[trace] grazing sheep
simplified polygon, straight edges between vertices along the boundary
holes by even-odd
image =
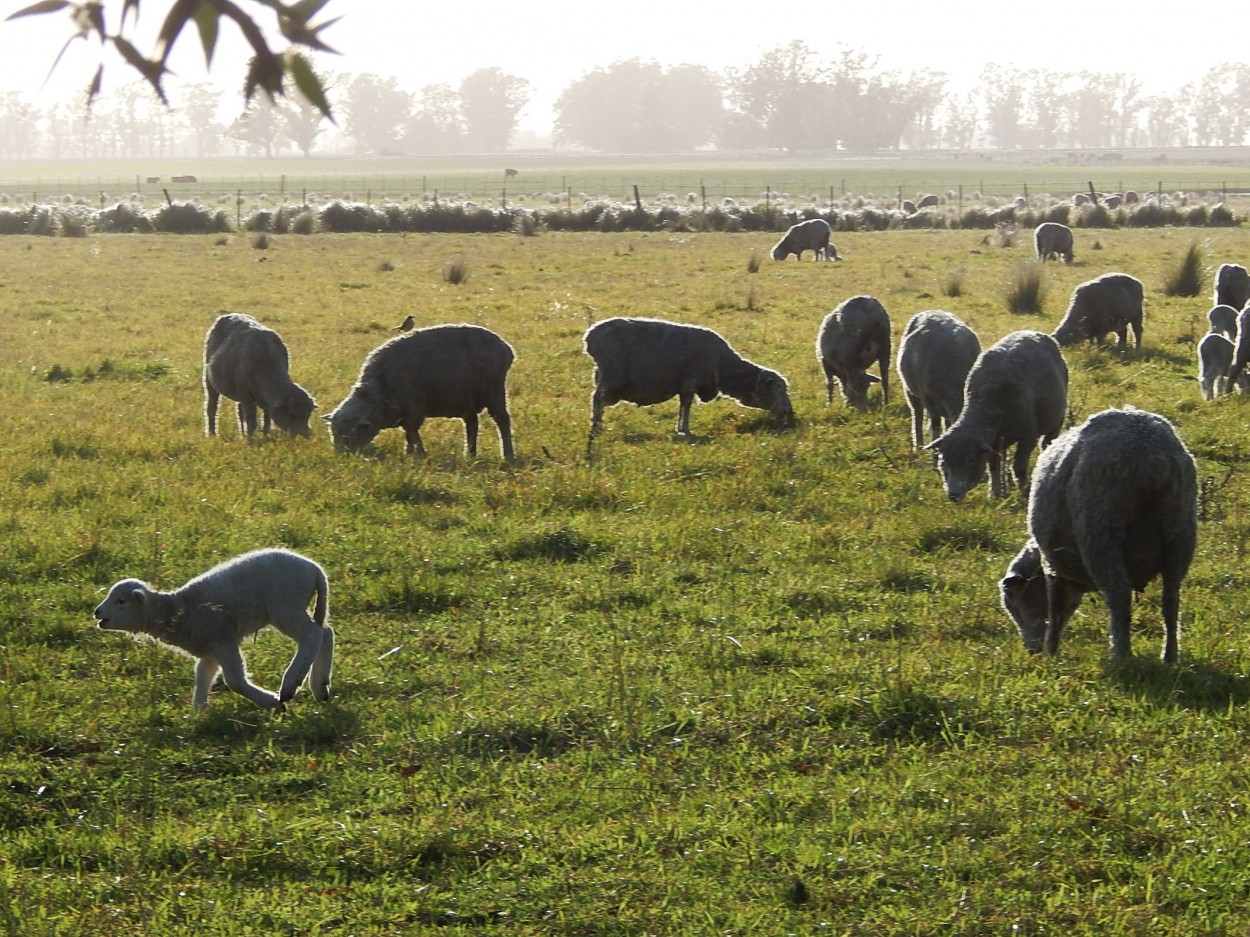
[[[1020,493],[1027,496],[1029,486],[1028,461],[1040,437],[1043,448],[1060,432],[1067,408],[1068,369],[1054,337],[1037,331],[1025,330],[1009,333],[980,354],[966,378],[962,413],[945,434],[924,448],[937,450],[946,493],[951,500],[958,501],[983,480],[988,463],[992,498],[1005,497],[1003,465],[1007,450],[1014,445],[1013,473]]]
[[[1215,305],[1228,305],[1237,310],[1243,309],[1250,300],[1250,276],[1245,267],[1235,264],[1223,264],[1218,268],[1215,280],[1214,301]]]
[[[827,402],[832,403],[834,379],[838,381],[846,403],[862,411],[867,407],[867,394],[870,384],[879,380],[882,385],[884,405],[889,403],[889,364],[891,353],[891,324],[884,306],[872,296],[858,295],[847,299],[825,317],[819,329],[815,344],[816,352],[826,378]],[[880,378],[868,374],[866,370],[874,361],[878,365]]]
[[[1140,591],[1157,576],[1162,578],[1161,606],[1166,632],[1162,658],[1167,663],[1177,662],[1180,589],[1195,552],[1197,487],[1195,462],[1167,420],[1151,412],[1129,409],[1102,411],[1060,437],[1038,458],[1028,513],[1030,539],[1010,564],[1000,584],[1001,602],[1016,624],[1026,649],[1056,653],[1063,629],[1086,592],[1098,590],[1110,612],[1110,651],[1117,660],[1131,655],[1131,592]]]
[[[205,572],[172,592],[160,592],[136,578],[116,582],[93,613],[99,628],[144,635],[196,658],[194,706],[205,707],[212,683],[221,672],[227,686],[264,708],[278,707],[290,700],[307,677],[315,700],[328,700],[335,639],[328,623],[328,583],[323,567],[303,556],[284,549],[264,549],[240,555]],[[276,695],[249,682],[239,643],[258,631],[268,624],[297,643],[298,649],[285,670],[280,693]],[[315,596],[313,616],[306,609]]]
[[[1124,204],[1127,205],[1138,204],[1141,200],[1140,194],[1133,190],[1126,190],[1123,195]]]
[[[919,197],[916,203],[918,209],[923,209],[931,207],[935,207],[939,205],[939,197],[934,194],[926,194]]]
[[[1106,195],[1103,201],[1103,206],[1109,210],[1114,210],[1121,207],[1122,197],[1117,194]]]
[[[912,439],[914,449],[921,449],[924,444],[923,424],[927,412],[931,441],[936,439],[957,420],[963,406],[965,379],[981,350],[977,335],[956,316],[946,311],[931,310],[918,313],[909,320],[899,345],[897,367],[912,416]]]
[[[1222,334],[1210,331],[1198,344],[1199,369],[1198,378],[1203,399],[1210,400],[1226,393],[1228,389],[1227,381],[1233,365],[1235,348],[1234,344]]]
[[[916,213],[918,209],[916,203],[910,200],[903,200],[900,207],[902,211],[910,215]]]
[[[383,428],[402,427],[406,435],[406,452],[426,456],[419,430],[427,418],[435,417],[460,418],[464,423],[468,456],[476,457],[480,412],[485,409],[497,426],[504,461],[513,461],[514,454],[506,395],[506,376],[515,356],[512,347],[495,333],[478,326],[462,324],[426,327],[392,338],[370,352],[349,395],[326,417],[335,446],[356,452],[369,444]]]
[[[1246,306],[1238,315],[1234,355],[1232,366],[1229,371],[1224,391],[1229,393],[1234,386],[1241,387],[1243,383],[1243,372],[1250,360],[1250,306]]]
[[[315,406],[315,400],[290,378],[288,351],[278,333],[262,325],[250,315],[229,313],[218,317],[206,333],[204,349],[203,384],[205,393],[206,425],[207,435],[216,435],[216,419],[219,397],[224,396],[237,402],[238,425],[241,433],[249,437],[256,431],[258,407],[264,411],[263,432],[267,434],[273,422],[292,435],[310,436],[309,419]]]
[[[1036,227],[1034,232],[1036,253],[1039,260],[1044,263],[1052,257],[1061,258],[1065,264],[1072,264],[1074,255],[1073,246],[1073,234],[1071,229],[1065,225],[1053,222],[1044,222]]]
[[[793,420],[793,412],[785,379],[779,374],[742,358],[723,337],[711,329],[657,319],[614,317],[596,323],[584,332],[584,351],[595,361],[591,424],[587,444],[588,455],[594,438],[601,429],[604,408],[625,401],[646,407],[679,397],[679,413],[676,432],[688,436],[691,406],[695,396],[707,403],[722,393],[732,397],[744,406],[769,410],[775,419]]]
[[[1068,308],[1061,322],[1052,334],[1061,346],[1069,346],[1085,340],[1099,343],[1107,333],[1116,333],[1121,347],[1126,346],[1128,327],[1132,328],[1136,347],[1140,349],[1143,317],[1144,289],[1141,281],[1127,274],[1109,273],[1081,284],[1075,288]]]
[[[1072,199],[1074,206],[1078,207],[1092,202],[1090,196],[1084,193],[1075,193]]]
[[[1238,309],[1228,305],[1215,305],[1207,314],[1210,332],[1218,332],[1232,341],[1236,341],[1238,330]]]
[[[801,261],[801,254],[806,250],[814,251],[814,260],[840,260],[835,247],[830,243],[831,235],[831,228],[828,222],[819,218],[814,218],[792,225],[770,251],[773,260],[782,261],[792,254]]]

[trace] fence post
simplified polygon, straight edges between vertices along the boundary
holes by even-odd
[[[964,187],[961,183],[958,188],[957,217],[962,218],[962,211],[963,191]]]
[[[241,217],[242,195],[241,188],[239,188],[236,193],[236,228],[242,229]]]
[[[897,207],[901,210],[903,199],[903,191],[902,186],[898,186],[898,198]]]

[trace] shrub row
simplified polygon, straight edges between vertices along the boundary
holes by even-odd
[[[1242,223],[1224,204],[1172,206],[1151,202],[1109,210],[1105,206],[1057,204],[1035,209],[1012,206],[993,208],[973,207],[956,214],[941,209],[907,213],[900,210],[867,207],[845,210],[734,204],[704,208],[663,205],[647,208],[606,201],[590,201],[579,207],[553,207],[545,209],[483,207],[473,204],[372,205],[338,200],[319,207],[284,206],[275,210],[257,210],[240,221],[243,231],[283,234],[382,232],[439,233],[490,233],[512,231],[529,236],[544,228],[551,231],[780,231],[797,222],[818,217],[826,219],[835,231],[869,231],[908,228],[989,229],[1007,226],[1033,227],[1047,221],[1085,228],[1148,227],[1220,227]],[[89,233],[229,233],[238,226],[225,211],[190,202],[174,203],[151,212],[125,201],[99,211],[81,206],[65,209],[40,206],[0,211],[0,234],[27,234],[47,236],[83,236]]]

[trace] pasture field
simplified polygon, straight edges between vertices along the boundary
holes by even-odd
[[[249,236],[117,236],[0,239],[0,911],[0,931],[11,935],[466,934],[1244,934],[1250,927],[1250,702],[1247,547],[1250,542],[1250,400],[1200,401],[1194,363],[1216,264],[1250,259],[1243,229],[1078,231],[1075,266],[1047,265],[1042,314],[1011,315],[1004,295],[1032,245],[968,231],[894,231],[839,236],[840,264],[762,262],[773,238],[756,235],[271,236],[262,251]],[[1054,660],[1026,655],[997,598],[997,581],[1024,538],[1025,507],[1016,496],[991,504],[984,486],[950,504],[927,455],[911,453],[908,413],[896,377],[889,404],[861,413],[829,405],[812,345],[823,315],[856,292],[881,298],[899,334],[913,312],[942,307],[963,316],[987,344],[1017,327],[1054,328],[1076,283],[1114,269],[1140,276],[1148,291],[1143,349],[1070,348],[1072,419],[1128,402],[1170,417],[1199,462],[1200,546],[1182,597],[1181,665],[1162,666],[1157,583],[1135,602],[1135,661],[1108,666],[1105,608],[1088,597]],[[199,373],[203,332],[221,310],[247,311],[284,335],[295,376],[327,413],[347,393],[364,355],[410,312],[420,325],[465,321],[495,329],[518,351],[509,386],[519,463],[505,466],[487,419],[477,461],[464,457],[458,421],[426,424],[427,461],[405,457],[399,430],[383,432],[372,455],[335,454],[319,418],[312,439],[240,441],[227,410],[219,439],[205,439]],[[134,575],[167,590],[232,554],[272,544],[303,551],[327,568],[338,647],[332,700],[319,705],[304,691],[279,714],[222,689],[195,713],[190,660],[94,627],[90,613],[112,581]],[[655,315],[716,327],[746,356],[787,375],[800,425],[788,432],[725,399],[695,407],[691,440],[672,436],[677,404],[609,409],[593,463],[584,458],[592,371],[579,340],[588,323],[612,315]],[[255,680],[275,689],[293,645],[269,630],[244,648]],[[1165,297],[1160,286],[1197,238],[1208,268],[1202,297]],[[453,261],[469,273],[458,286],[444,276]]]

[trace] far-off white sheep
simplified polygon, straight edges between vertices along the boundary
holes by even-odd
[[[1108,333],[1116,333],[1121,347],[1126,347],[1128,328],[1133,330],[1135,347],[1140,348],[1144,313],[1144,287],[1140,280],[1124,273],[1109,273],[1080,284],[1075,288],[1066,313],[1053,333],[1060,346],[1069,346],[1083,341],[1101,342]]]
[[[981,353],[966,379],[962,413],[945,434],[925,447],[937,451],[946,493],[951,500],[958,501],[984,479],[988,464],[992,498],[1004,498],[1006,491],[1003,466],[1007,450],[1014,445],[1013,472],[1021,496],[1027,495],[1029,486],[1029,460],[1040,439],[1043,449],[1060,433],[1067,410],[1068,369],[1054,337],[1028,329],[1008,334]]]
[[[594,324],[583,335],[585,353],[595,362],[591,422],[586,449],[589,456],[593,441],[601,429],[604,409],[623,401],[646,407],[679,397],[679,413],[675,432],[685,436],[690,434],[690,412],[695,396],[707,403],[724,393],[744,406],[767,410],[778,420],[793,421],[793,411],[785,378],[740,356],[722,336],[709,328],[657,319],[613,317]]]
[[[1074,256],[1073,245],[1073,233],[1069,227],[1055,222],[1045,222],[1036,226],[1034,234],[1036,253],[1039,261],[1044,263],[1052,257],[1062,259],[1065,264],[1072,264]]]
[[[834,380],[838,382],[846,403],[860,410],[866,410],[868,403],[868,390],[871,383],[879,381],[882,386],[884,406],[889,404],[889,366],[891,354],[891,324],[884,306],[872,296],[861,295],[848,298],[826,316],[819,327],[815,348],[826,379],[827,402],[832,403]],[[869,374],[866,369],[874,363],[878,365],[880,377]]]
[[[1170,664],[1178,661],[1180,589],[1194,556],[1197,532],[1197,476],[1195,462],[1166,418],[1130,408],[1103,411],[1058,438],[1039,458],[1034,474],[1028,513],[1029,539],[999,584],[1002,603],[1015,622],[1027,650],[1057,653],[1063,629],[1086,592],[1099,591],[1110,613],[1110,649],[1114,659],[1130,656],[1132,592],[1141,591],[1156,577],[1162,577],[1161,609],[1166,631],[1162,659]]]
[[[464,423],[467,455],[476,457],[480,412],[485,409],[497,426],[504,461],[513,461],[514,453],[505,382],[515,355],[510,345],[490,330],[474,325],[461,324],[426,327],[390,339],[369,353],[348,396],[325,419],[329,425],[335,447],[356,452],[369,445],[382,429],[403,427],[407,453],[426,454],[420,434],[421,426],[430,417],[460,418]]]
[[[819,218],[814,218],[792,225],[770,251],[770,255],[774,261],[783,261],[793,254],[800,260],[804,251],[813,250],[814,260],[840,260],[836,249],[831,242],[832,229],[828,222]]]
[[[220,395],[236,401],[240,433],[249,437],[256,431],[258,406],[264,412],[263,433],[269,433],[271,421],[292,435],[310,436],[309,419],[315,406],[315,400],[289,377],[289,353],[278,333],[262,325],[250,315],[229,312],[218,317],[206,333],[204,349],[203,384],[205,392],[206,428],[208,435],[216,435],[216,417]]]
[[[924,446],[924,422],[927,414],[931,441],[956,421],[963,407],[965,380],[981,349],[977,335],[955,315],[938,309],[916,313],[908,322],[899,345],[897,367],[912,418],[912,438],[914,450]]]
[[[227,686],[262,707],[275,708],[290,700],[307,677],[314,699],[328,700],[334,649],[334,633],[328,624],[328,581],[322,566],[303,556],[284,549],[264,549],[240,555],[201,574],[172,592],[158,592],[142,580],[126,579],[115,583],[93,613],[100,629],[124,631],[136,637],[147,636],[196,659],[194,705],[205,707],[211,686],[220,672]],[[280,693],[276,695],[253,684],[248,677],[239,643],[269,624],[299,645],[285,672]],[[309,603],[315,603],[312,616],[308,612]]]
[[[1214,304],[1219,305],[1228,305],[1239,311],[1250,301],[1250,274],[1245,267],[1235,264],[1222,264],[1217,270],[1214,289]]]

